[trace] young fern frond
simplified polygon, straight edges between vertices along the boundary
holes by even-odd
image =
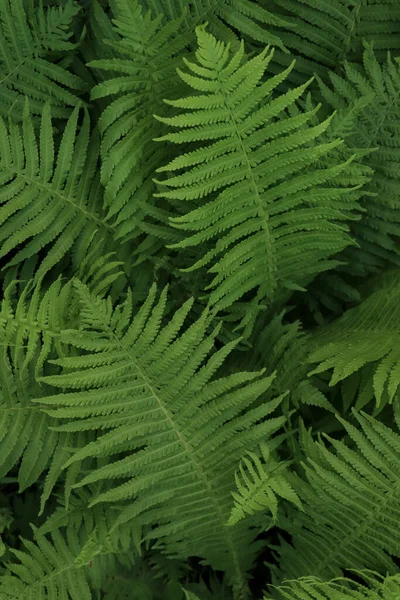
[[[85,88],[84,81],[61,65],[57,59],[77,46],[70,41],[72,33],[71,27],[73,19],[79,11],[78,3],[68,0],[61,5],[43,8],[42,3],[34,7],[32,2],[23,2],[23,0],[3,0],[0,4],[0,115],[6,118],[10,116],[14,120],[20,121],[26,95],[30,100],[31,111],[35,115],[40,115],[45,104],[51,101],[53,116],[62,118],[69,116],[73,107],[83,103],[76,94]]]
[[[91,295],[83,284],[76,282],[76,288],[81,297],[83,326],[80,330],[64,331],[62,340],[73,348],[85,350],[84,354],[50,361],[64,368],[62,374],[43,377],[39,380],[62,389],[61,393],[37,399],[38,404],[52,417],[67,421],[56,429],[63,432],[98,431],[97,439],[72,455],[66,464],[72,464],[87,457],[108,457],[107,463],[83,475],[78,487],[110,479],[112,488],[92,498],[91,504],[123,502],[123,510],[117,521],[118,526],[133,519],[154,525],[146,537],[161,539],[168,550],[179,556],[199,555],[224,568],[232,577],[242,580],[252,561],[253,534],[246,525],[226,528],[231,506],[230,490],[234,485],[234,471],[245,448],[251,451],[278,429],[286,419],[282,416],[266,419],[282,401],[280,397],[263,403],[262,397],[271,384],[272,377],[266,378],[259,373],[237,372],[225,377],[213,378],[237,342],[213,351],[217,329],[208,334],[209,318],[206,313],[180,334],[193,301],[188,301],[161,327],[162,318],[167,298],[165,289],[157,302],[155,287],[133,319],[131,293],[124,303],[113,310],[110,302]],[[239,553],[239,546],[245,544],[248,551]]]
[[[101,179],[105,189],[104,200],[108,219],[116,225],[118,239],[133,239],[143,234],[157,234],[157,226],[152,218],[154,210],[152,196],[155,188],[152,178],[154,171],[165,161],[166,151],[164,147],[154,143],[153,139],[161,134],[161,127],[152,114],[163,109],[163,98],[179,97],[180,81],[175,69],[181,62],[181,53],[189,41],[189,37],[179,33],[183,17],[162,25],[162,14],[152,20],[150,12],[144,13],[139,1],[113,0],[114,30],[119,40],[106,40],[107,45],[113,52],[113,57],[91,61],[88,66],[106,73],[108,77],[92,89],[91,96],[93,100],[106,98],[111,100],[99,119],[99,127],[102,135],[101,150]]]
[[[8,128],[2,119],[0,123],[0,258],[5,259],[11,252],[13,256],[4,266],[9,267],[20,263],[39,253],[43,248],[46,252],[35,275],[38,281],[68,253],[76,244],[84,256],[95,234],[110,240],[113,230],[104,221],[101,204],[102,197],[96,172],[98,152],[97,136],[90,136],[89,118],[85,109],[81,126],[78,126],[80,108],[75,108],[65,127],[57,153],[55,153],[50,106],[46,104],[42,114],[39,136],[35,134],[28,103],[25,103],[22,125],[10,123]]]
[[[285,477],[285,470],[289,464],[270,459],[270,450],[266,444],[260,446],[263,462],[254,452],[246,452],[247,456],[243,457],[235,476],[238,491],[231,492],[234,499],[234,506],[228,521],[228,525],[233,525],[248,516],[264,510],[270,511],[274,522],[278,519],[278,499],[285,499],[301,508],[301,503],[296,493]]]
[[[360,187],[366,179],[351,166],[351,161],[340,162],[332,151],[340,144],[340,140],[323,143],[316,141],[328,128],[330,119],[314,126],[308,125],[316,110],[289,116],[285,109],[292,109],[308,85],[300,86],[283,95],[271,96],[277,85],[286,78],[291,68],[260,83],[272,56],[268,49],[243,64],[243,46],[231,57],[227,46],[202,29],[197,28],[199,48],[196,54],[197,63],[185,61],[190,72],[179,71],[180,76],[193,89],[202,93],[167,103],[182,110],[177,116],[158,119],[178,129],[160,139],[179,144],[191,144],[188,151],[158,170],[171,175],[158,183],[167,191],[161,191],[158,196],[194,205],[186,214],[169,218],[171,225],[187,236],[170,247],[180,249],[198,246],[201,259],[187,267],[187,271],[207,267],[213,278],[208,288],[208,302],[218,310],[228,309],[250,291],[258,303],[270,305],[289,290],[298,289],[310,282],[316,274],[332,267],[337,263],[330,257],[352,243],[347,233],[348,227],[343,221],[354,219],[360,191],[342,183],[350,173]]]
[[[357,414],[354,410],[353,415],[360,428],[339,419],[349,437],[350,443],[328,438],[331,449],[320,443],[314,444],[314,458],[309,458],[305,468],[308,484],[295,485],[301,499],[304,511],[294,516],[291,521],[292,545],[283,542],[280,549],[280,570],[279,577],[290,578],[312,575],[326,579],[342,575],[342,569],[374,569],[381,573],[395,574],[397,570],[394,559],[400,556],[400,475],[398,467],[400,456],[400,434],[366,414]]]
[[[327,326],[319,329],[309,341],[312,350],[308,357],[308,362],[316,364],[310,374],[321,373],[332,369],[331,386],[350,377],[359,370],[369,368],[366,373],[376,400],[377,407],[384,403],[391,402],[396,395],[400,384],[400,348],[399,337],[400,315],[400,274],[396,271],[384,279],[382,285],[357,307],[350,309],[341,317]],[[363,398],[361,393],[355,406],[358,410],[364,406]]]

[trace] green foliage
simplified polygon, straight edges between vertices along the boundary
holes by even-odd
[[[0,0],[0,600],[398,600],[400,593],[400,313],[400,140],[399,1],[389,0]]]

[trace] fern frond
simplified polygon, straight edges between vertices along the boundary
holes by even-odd
[[[143,234],[155,234],[157,229],[152,216],[154,209],[152,198],[154,187],[152,175],[164,160],[166,150],[152,140],[161,134],[160,125],[153,117],[153,113],[161,111],[163,104],[162,99],[179,97],[180,81],[175,69],[181,62],[181,54],[190,37],[179,33],[183,17],[163,25],[161,13],[152,20],[150,13],[144,13],[138,1],[115,0],[111,3],[114,15],[114,34],[119,38],[115,41],[106,39],[106,44],[114,52],[112,57],[92,61],[88,66],[106,73],[107,77],[91,91],[92,100],[112,99],[99,118],[99,127],[102,135],[101,150],[102,163],[101,178],[105,188],[105,205],[108,219],[116,225],[119,239],[134,239]]]
[[[69,391],[41,398],[37,402],[53,418],[68,420],[58,431],[98,431],[98,439],[70,457],[67,465],[88,457],[108,457],[107,464],[84,474],[79,486],[107,480],[114,481],[112,488],[93,498],[91,504],[128,501],[116,524],[138,519],[153,525],[147,537],[161,539],[170,552],[179,556],[202,555],[215,564],[224,565],[230,575],[242,578],[252,559],[251,540],[253,535],[246,526],[226,527],[231,505],[230,489],[234,484],[234,472],[244,449],[251,451],[283,424],[284,416],[266,419],[281,402],[281,397],[261,403],[262,396],[271,384],[271,377],[265,378],[258,373],[237,373],[217,379],[213,377],[237,342],[213,351],[216,330],[206,335],[209,319],[206,313],[180,334],[192,303],[188,301],[170,319],[169,323],[161,328],[161,322],[167,298],[165,289],[157,303],[155,287],[133,320],[131,295],[113,311],[110,302],[90,295],[86,287],[75,282],[82,303],[81,316],[85,327],[78,331],[65,331],[62,340],[75,348],[84,349],[87,353],[51,361],[64,368],[62,374],[42,377],[41,381]],[[239,553],[237,544],[246,544],[249,551]],[[119,458],[121,452],[126,452],[125,458]]]
[[[360,221],[351,225],[352,234],[360,246],[356,256],[350,249],[347,251],[350,257],[348,271],[361,274],[381,270],[387,262],[400,264],[398,240],[400,239],[400,206],[399,202],[400,186],[398,174],[400,169],[400,137],[397,124],[400,118],[400,65],[394,63],[389,55],[383,64],[379,63],[371,46],[366,45],[363,56],[363,71],[355,64],[345,63],[343,76],[330,72],[331,88],[320,81],[320,89],[324,99],[336,112],[336,119],[339,124],[344,122],[356,107],[356,114],[346,135],[346,142],[350,148],[359,148],[367,152],[362,162],[372,169],[372,179],[365,185],[364,189],[367,195],[361,199],[363,214]]]
[[[352,243],[343,221],[356,218],[352,211],[357,208],[358,189],[345,187],[346,174],[353,173],[350,161],[342,163],[329,154],[340,144],[340,140],[320,144],[315,141],[329,126],[329,119],[316,126],[307,126],[315,111],[288,116],[285,111],[293,105],[306,89],[306,84],[274,99],[269,98],[280,81],[284,80],[290,69],[259,84],[273,54],[266,50],[241,66],[244,52],[243,47],[229,60],[229,48],[199,27],[197,31],[199,44],[196,63],[186,62],[191,73],[179,71],[181,78],[202,94],[170,102],[173,106],[187,110],[176,116],[158,119],[179,130],[160,139],[180,144],[200,141],[193,150],[181,155],[159,170],[169,172],[171,177],[158,183],[168,188],[157,195],[195,205],[182,216],[170,217],[172,227],[186,233],[187,237],[171,246],[180,250],[190,247],[210,248],[188,271],[207,266],[214,277],[207,289],[209,303],[217,309],[226,309],[250,291],[256,296],[258,303],[271,304],[285,290],[301,289],[318,273],[335,265],[332,255]],[[355,180],[361,185],[365,179],[356,170]]]
[[[76,94],[85,89],[84,81],[64,67],[59,59],[67,52],[73,50],[76,45],[69,41],[72,35],[72,21],[79,11],[79,5],[72,0],[68,0],[59,6],[43,7],[42,1],[34,9],[32,3],[30,10],[26,10],[26,3],[21,0],[2,0],[0,10],[0,115],[20,121],[26,95],[30,100],[31,111],[35,115],[40,115],[45,104],[51,102],[54,117],[68,117],[73,107],[83,103]]]
[[[305,512],[295,514],[291,521],[292,535],[292,546],[284,541],[280,550],[280,570],[285,579],[311,575],[327,579],[341,575],[343,569],[372,569],[394,575],[398,571],[393,559],[400,556],[400,503],[399,499],[400,481],[398,465],[400,458],[400,434],[366,414],[357,414],[354,410],[353,415],[360,428],[339,419],[349,437],[350,444],[329,438],[330,448],[321,443],[315,444],[313,459],[309,459],[305,467],[308,485],[299,485],[298,492]]]
[[[46,252],[36,273],[36,279],[40,279],[76,245],[85,253],[95,233],[107,239],[112,239],[113,230],[105,223],[101,208],[101,192],[96,174],[98,145],[96,135],[90,137],[89,118],[85,110],[81,127],[78,126],[79,108],[74,110],[66,125],[57,153],[55,154],[50,105],[46,105],[42,114],[39,137],[35,134],[28,104],[25,104],[22,126],[10,122],[8,129],[4,121],[0,120],[0,181],[1,185],[0,200],[0,258],[5,259],[10,253],[15,254],[4,267],[16,265],[37,254],[43,248]]]
[[[51,541],[43,536],[37,536],[36,543],[28,540],[22,540],[24,549],[20,550],[10,549],[19,561],[7,565],[7,573],[0,576],[0,597],[5,600],[29,600],[34,597],[43,598],[43,600],[92,600],[92,594],[84,568],[101,550],[95,538],[90,538],[82,547],[77,536],[70,535],[67,542],[60,532],[56,531],[51,536]]]
[[[366,366],[370,367],[368,377],[371,381],[378,408],[384,402],[392,402],[400,384],[400,354],[399,333],[400,315],[399,311],[400,301],[400,284],[399,273],[395,271],[382,282],[382,287],[373,293],[357,307],[350,309],[341,317],[327,326],[318,330],[310,341],[312,350],[307,361],[316,365],[310,374],[321,373],[332,369],[330,384],[332,386],[345,379]],[[358,401],[355,409],[363,408],[363,404]]]
[[[232,492],[234,500],[234,506],[228,521],[228,525],[233,525],[247,516],[266,509],[270,511],[275,523],[278,513],[278,499],[286,499],[301,508],[301,503],[296,493],[285,477],[285,470],[288,464],[271,460],[269,447],[265,444],[260,446],[263,462],[255,453],[247,452],[247,456],[243,457],[238,470],[235,474],[235,478],[238,491]]]

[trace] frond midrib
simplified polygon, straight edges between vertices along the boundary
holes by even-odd
[[[220,504],[217,500],[213,491],[213,487],[203,467],[196,456],[189,443],[178,429],[172,415],[150,380],[141,368],[135,356],[131,353],[129,348],[124,345],[122,341],[107,324],[104,329],[108,334],[110,339],[114,339],[121,349],[127,356],[128,360],[134,365],[139,375],[148,387],[154,398],[165,415],[179,441],[184,447],[185,453],[188,457],[198,475],[198,478],[203,484],[211,501],[215,508],[215,512],[218,516],[219,525],[222,537],[226,540],[226,546],[231,554],[237,577],[239,581],[243,581],[243,574],[240,565],[239,557],[231,533],[230,528],[226,527],[226,520],[222,512]]]
[[[217,79],[219,83],[220,91],[223,96],[226,110],[228,111],[231,123],[234,128],[236,137],[237,137],[245,164],[251,183],[258,210],[258,217],[261,222],[264,234],[267,251],[265,256],[268,276],[267,281],[268,285],[267,288],[271,297],[276,287],[276,277],[277,263],[274,248],[272,241],[273,236],[268,223],[269,218],[264,208],[263,203],[250,162],[249,157],[239,130],[237,122],[228,101],[226,93],[218,72]]]
[[[69,194],[67,195],[60,190],[54,187],[50,184],[46,184],[36,179],[29,178],[24,172],[19,171],[13,167],[7,166],[4,170],[13,172],[16,177],[19,177],[32,187],[36,187],[47,192],[47,194],[58,197],[61,201],[74,207],[74,209],[80,211],[86,219],[94,222],[99,226],[105,229],[110,233],[116,233],[115,228],[108,224],[100,218],[84,208],[81,203],[78,203],[74,197]]]

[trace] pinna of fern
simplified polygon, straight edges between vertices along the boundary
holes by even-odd
[[[400,574],[383,577],[380,574],[366,570],[358,571],[350,571],[349,577],[340,577],[327,581],[321,579],[317,577],[301,577],[297,579],[285,581],[277,587],[271,587],[271,591],[264,598],[264,600],[271,600],[274,598],[284,598],[287,600],[395,600],[398,596],[400,592]],[[353,581],[357,577],[362,581]]]
[[[200,259],[186,267],[187,271],[206,267],[213,278],[206,288],[210,305],[219,310],[226,310],[250,291],[258,304],[271,305],[290,290],[302,288],[319,273],[336,265],[333,255],[352,243],[346,221],[356,218],[361,185],[365,182],[364,174],[359,173],[351,158],[344,162],[337,161],[332,151],[340,144],[340,140],[323,143],[315,142],[329,126],[330,118],[315,126],[308,126],[316,110],[290,116],[286,111],[302,94],[308,85],[300,86],[285,94],[272,96],[276,86],[286,78],[294,64],[287,70],[260,83],[262,77],[272,57],[268,49],[244,63],[244,45],[230,58],[230,48],[199,27],[197,31],[199,48],[196,54],[196,63],[184,60],[189,72],[179,71],[180,76],[197,94],[167,103],[184,111],[173,117],[157,117],[163,122],[178,129],[160,139],[179,144],[196,144],[196,148],[179,156],[157,171],[169,173],[169,177],[158,181],[161,187],[159,196],[192,205],[182,216],[171,216],[170,225],[187,235],[170,247],[180,249],[199,246]],[[347,172],[358,178],[358,185],[350,187],[341,184],[341,174]],[[201,247],[212,246],[202,257]]]

